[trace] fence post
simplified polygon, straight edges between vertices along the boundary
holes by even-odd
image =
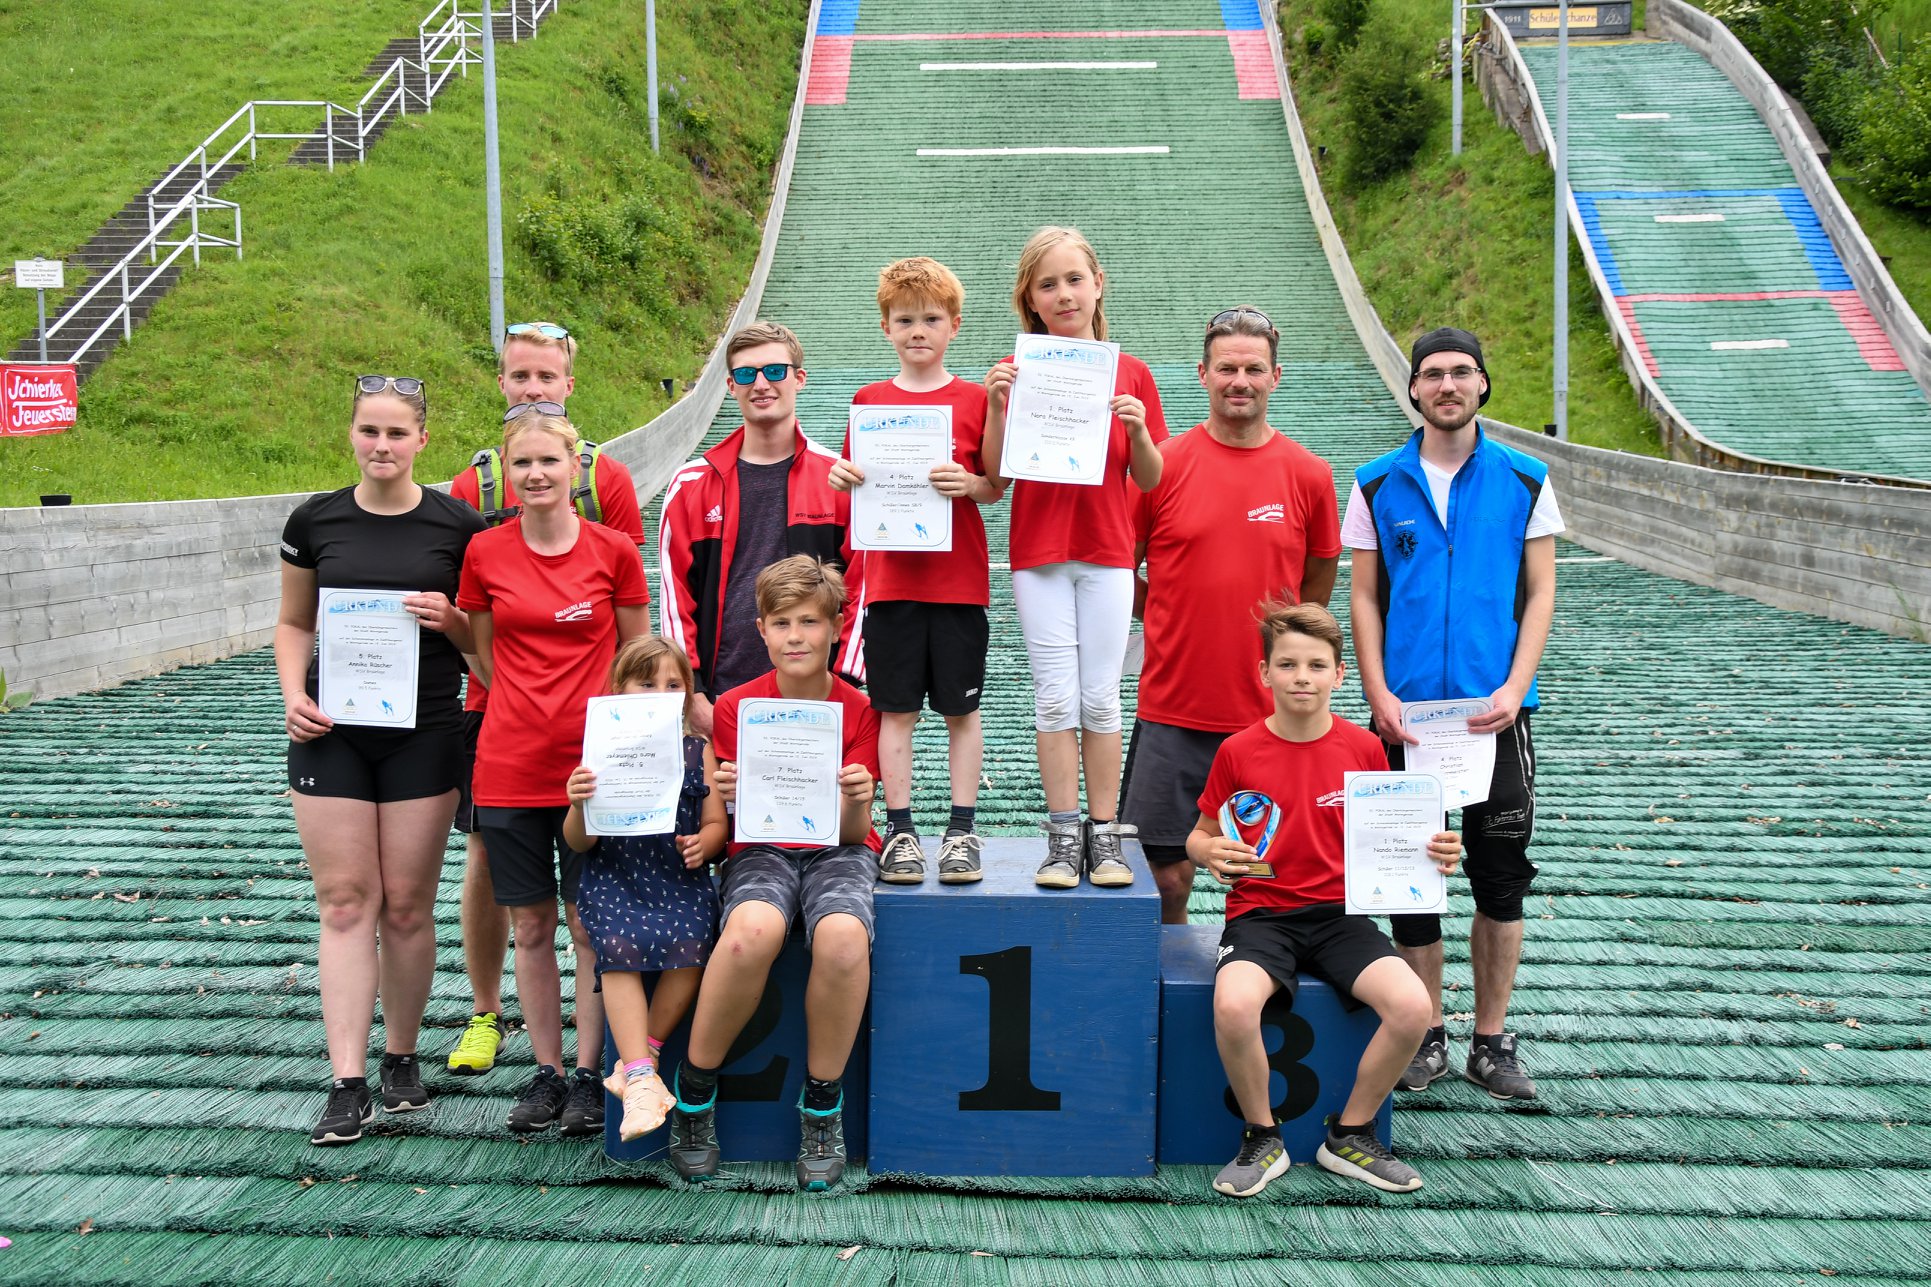
[[[258,130],[255,101],[251,100],[249,104],[249,154],[251,162],[257,159],[257,146]]]
[[[234,236],[236,259],[239,263],[243,256],[242,242],[241,211],[238,203],[233,206],[234,222]]]
[[[200,205],[196,202],[190,205],[191,245],[195,266],[201,266],[201,246],[199,226],[199,217]]]
[[[334,166],[334,138],[332,125],[333,107],[332,102],[325,105],[325,127],[327,166],[328,170],[332,173]]]
[[[131,320],[131,298],[127,262],[123,260],[120,280],[122,299],[121,311],[123,324],[124,339],[131,338],[132,325]]]

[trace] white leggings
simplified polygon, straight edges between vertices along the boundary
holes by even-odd
[[[1065,562],[1013,571],[1014,600],[1029,654],[1035,691],[1035,727],[1040,732],[1069,731],[1079,727],[1098,734],[1121,731],[1120,684],[1131,621],[1134,581],[1132,570],[1080,562]]]

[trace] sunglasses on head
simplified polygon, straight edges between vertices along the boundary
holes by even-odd
[[[1271,332],[1276,329],[1268,316],[1256,309],[1248,308],[1236,308],[1219,312],[1213,316],[1208,324],[1209,329],[1225,325],[1237,325],[1242,317],[1251,317],[1257,320]]]
[[[411,377],[393,377],[375,374],[357,376],[356,385],[359,393],[369,395],[379,394],[390,389],[405,397],[416,396],[423,391],[423,380]]]
[[[533,333],[557,340],[567,339],[571,333],[560,325],[544,322],[528,322],[509,325],[505,329],[505,336],[514,337]]]
[[[760,372],[768,382],[775,384],[785,379],[793,370],[798,369],[795,363],[782,362],[765,364],[761,366],[748,366],[734,367],[730,369],[730,376],[738,386],[753,386]]]
[[[537,414],[562,417],[567,415],[565,407],[559,403],[547,401],[538,401],[513,404],[504,413],[503,420],[506,424],[526,414]]]

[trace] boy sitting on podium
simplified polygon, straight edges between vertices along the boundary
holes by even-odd
[[[801,1139],[796,1171],[800,1189],[823,1191],[838,1183],[845,1166],[842,1077],[867,1003],[878,841],[871,815],[878,761],[878,719],[861,692],[830,672],[828,661],[841,632],[846,591],[839,571],[804,554],[766,566],[756,579],[757,627],[775,670],[719,696],[713,720],[717,791],[728,805],[736,802],[740,704],[750,698],[837,702],[843,708],[839,844],[824,847],[731,842],[721,878],[722,929],[699,992],[686,1058],[674,1077],[669,1160],[680,1176],[695,1181],[715,1176],[722,1158],[714,1121],[718,1073],[738,1035],[755,1012],[793,921],[802,919],[812,962],[805,1002],[808,1038],[807,1077],[800,1101]]]
[[[1215,979],[1214,1014],[1218,1050],[1246,1124],[1238,1154],[1217,1176],[1212,1187],[1235,1198],[1255,1195],[1290,1166],[1272,1110],[1268,1058],[1261,1035],[1260,1012],[1276,991],[1285,989],[1292,1003],[1299,968],[1328,982],[1351,1008],[1370,1005],[1382,1021],[1359,1063],[1355,1086],[1314,1159],[1325,1169],[1393,1193],[1421,1188],[1422,1178],[1375,1137],[1373,1119],[1422,1041],[1433,1012],[1424,986],[1369,917],[1344,915],[1344,773],[1388,770],[1379,738],[1330,712],[1330,698],[1343,679],[1342,636],[1336,620],[1319,605],[1263,604],[1261,678],[1273,696],[1274,714],[1227,739],[1218,751],[1199,802],[1202,813],[1187,841],[1188,855],[1230,887]],[[1260,794],[1274,842],[1261,854],[1219,823],[1223,806],[1240,791]],[[1452,872],[1461,857],[1460,836],[1444,830],[1430,839],[1429,854],[1443,873]]]

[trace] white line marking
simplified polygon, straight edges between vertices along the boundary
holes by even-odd
[[[1780,338],[1711,342],[1710,347],[1714,350],[1755,350],[1789,348],[1789,340]]]
[[[1553,561],[1558,564],[1588,564],[1611,563],[1620,561],[1610,556],[1594,555],[1596,556],[1576,556],[1558,557]]]
[[[1725,214],[1714,212],[1705,212],[1692,214],[1660,215],[1655,216],[1655,221],[1659,223],[1698,223],[1721,222],[1725,221]]]
[[[999,61],[977,62],[927,62],[919,64],[922,71],[990,71],[1155,69],[1159,64],[1154,60],[1118,60],[1114,61]]]
[[[915,154],[920,157],[961,157],[1030,155],[1142,155],[1169,154],[1170,148],[1165,145],[1100,147],[1054,146],[967,148],[918,148]]]
[[[1671,114],[1667,112],[1643,112],[1641,113],[1618,113],[1616,119],[1627,121],[1638,121],[1667,120],[1671,119]]]

